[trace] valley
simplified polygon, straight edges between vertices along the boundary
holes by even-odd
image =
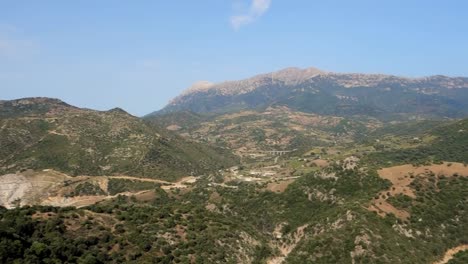
[[[464,119],[466,108],[463,102],[448,101],[468,96],[466,79],[435,76],[416,80],[379,75],[336,74],[310,69],[287,69],[282,71],[235,82],[199,85],[185,92],[160,111],[140,118],[132,116],[121,109],[98,111],[74,107],[56,99],[29,98],[0,102],[0,252],[0,262],[59,263],[410,263],[455,263],[466,258],[468,235],[468,119]],[[388,105],[377,106],[383,94],[400,106],[414,99],[418,104],[396,110]]]

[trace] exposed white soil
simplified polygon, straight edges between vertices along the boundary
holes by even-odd
[[[289,254],[293,251],[303,238],[305,234],[305,230],[308,226],[308,224],[298,227],[295,232],[289,234],[283,238],[280,229],[282,228],[282,224],[275,228],[275,235],[277,239],[282,238],[282,239],[278,241],[273,243],[273,246],[279,250],[280,254],[279,256],[276,256],[267,260],[267,264],[279,264],[283,263]]]
[[[170,182],[156,179],[125,176],[79,176],[73,177],[51,170],[37,171],[39,172],[29,171],[21,173],[0,175],[0,205],[9,208],[27,205],[73,206],[80,207],[94,204],[103,200],[116,197],[116,195],[91,195],[67,197],[66,194],[73,190],[73,186],[82,182],[88,182],[98,186],[105,192],[107,192],[108,184],[109,179],[123,179],[148,182],[160,183],[162,189],[166,190],[187,188],[191,184],[196,182],[197,178],[192,176],[183,178],[176,182]],[[138,192],[130,192],[120,193],[120,195],[139,195],[148,191],[140,191]]]

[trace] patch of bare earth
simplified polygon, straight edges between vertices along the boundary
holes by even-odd
[[[94,204],[110,198],[110,196],[100,195],[102,196],[94,196],[91,195],[87,196],[81,196],[69,197],[57,196],[49,197],[41,202],[41,205],[47,205],[63,207],[70,206],[79,207],[77,208],[82,207]]]
[[[266,188],[268,190],[276,193],[280,193],[284,192],[289,185],[295,181],[295,179],[288,179],[290,180],[286,180],[275,182],[269,183]]]
[[[454,256],[456,254],[462,251],[464,251],[468,250],[468,245],[463,245],[447,250],[444,256],[441,260],[435,262],[432,264],[445,264],[449,262]]]
[[[308,226],[308,224],[298,227],[295,232],[290,233],[285,237],[283,239],[281,233],[282,223],[275,228],[275,233],[277,233],[276,238],[278,239],[282,238],[280,241],[273,242],[273,246],[279,250],[280,254],[279,256],[276,256],[267,260],[267,264],[279,264],[284,262],[287,257],[296,247],[303,238],[305,234],[305,230]]]
[[[56,217],[57,214],[52,212],[40,213],[42,212],[37,212],[32,215],[32,219],[34,219],[47,220],[51,218]]]
[[[149,201],[154,199],[154,192],[149,190],[145,190],[137,192],[126,192],[115,195],[88,195],[70,196],[69,194],[74,191],[78,184],[87,182],[97,186],[106,193],[109,179],[119,179],[146,182],[160,183],[162,189],[168,191],[172,189],[189,189],[198,179],[192,176],[185,177],[176,182],[168,182],[163,180],[125,176],[78,176],[72,177],[62,173],[51,170],[43,170],[41,171],[27,171],[17,174],[0,175],[0,205],[10,208],[20,205],[49,205],[62,207],[69,206],[81,207],[91,205],[105,200],[114,198],[118,195],[125,195],[130,196],[135,195],[136,198],[142,201]]]
[[[71,177],[51,170],[38,171],[40,172],[27,171],[17,174],[9,174],[0,176],[0,205],[10,208],[14,207],[17,200],[19,205],[25,205],[36,204],[43,199],[52,193],[56,192],[58,188],[60,188],[63,182],[71,179]]]
[[[156,195],[154,191],[150,190],[146,191],[144,191],[133,196],[139,201],[142,202],[146,202],[153,201],[156,197]]]
[[[413,180],[418,177],[422,177],[426,178],[430,175],[452,177],[453,175],[457,175],[467,177],[468,175],[468,167],[461,163],[455,163],[445,162],[443,163],[417,167],[413,165],[409,164],[385,168],[378,170],[378,173],[381,178],[391,181],[392,185],[389,189],[379,192],[368,208],[370,211],[374,211],[379,215],[383,217],[389,214],[393,214],[401,220],[408,220],[410,216],[409,212],[395,207],[387,201],[389,197],[395,196],[400,194],[408,196],[412,198],[416,198],[414,191],[410,186]]]
[[[322,168],[328,167],[329,163],[329,161],[322,159],[315,159],[317,160],[313,160],[312,163],[313,163],[319,167]]]
[[[184,227],[180,225],[176,225],[175,229],[178,237],[180,237],[182,241],[186,242],[187,240],[186,235],[187,237],[187,235],[186,231]]]
[[[355,247],[354,249],[350,254],[352,260],[352,264],[355,264],[356,262],[355,258],[360,257],[365,255],[369,252],[364,248],[367,247],[372,243],[368,234],[362,234],[355,237],[355,242],[354,240]],[[362,246],[364,245],[365,247]]]
[[[174,125],[170,125],[165,128],[168,130],[173,131],[177,131],[181,129],[181,127],[177,125],[173,124]]]

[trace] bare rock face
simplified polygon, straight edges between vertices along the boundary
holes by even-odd
[[[271,77],[272,79],[276,79],[284,82],[293,84],[294,83],[298,83],[319,75],[324,75],[328,74],[328,73],[319,69],[312,67],[304,69],[297,68],[295,67],[290,67],[292,68],[287,68],[279,71],[267,74],[261,75],[259,76]]]
[[[32,185],[23,175],[11,174],[0,176],[0,183],[1,181],[0,190],[0,204],[6,208],[10,208],[14,207],[13,204],[17,201],[20,203],[16,205],[21,205],[21,200],[25,197],[27,193],[30,193],[32,189]]]
[[[464,117],[468,112],[468,78],[461,77],[433,76],[418,78],[411,78],[380,74],[342,73],[327,72],[314,68],[301,69],[297,68],[288,68],[275,72],[257,75],[246,79],[234,81],[227,81],[215,84],[207,81],[198,82],[174,99],[163,109],[159,113],[166,113],[182,111],[188,111],[196,113],[225,113],[243,110],[265,109],[271,106],[286,106],[295,110],[311,113],[342,116],[357,115],[366,115],[385,118],[394,117],[398,115],[406,116],[410,115],[415,118],[422,116],[439,117]]]
[[[420,78],[410,78],[379,74],[343,73],[336,73],[323,71],[313,67],[302,69],[295,67],[290,67],[282,70],[270,73],[262,74],[243,80],[222,82],[217,84],[207,81],[200,81],[195,83],[180,96],[173,100],[171,103],[177,103],[178,100],[185,95],[189,95],[193,93],[206,92],[210,91],[226,95],[233,95],[245,93],[256,89],[265,84],[283,83],[285,85],[297,85],[318,76],[331,80],[346,88],[363,87],[368,87],[377,86],[382,83],[417,84],[424,86],[428,83],[433,83],[436,85],[449,89],[468,88],[467,78],[453,78],[438,75]]]
[[[53,191],[56,186],[62,184],[69,176],[56,172],[47,170],[40,173],[36,173],[28,172],[20,174],[8,174],[0,176],[0,205],[9,208],[25,205],[35,204],[39,204],[43,199],[47,198],[48,194]]]
[[[265,74],[261,74],[245,80],[235,81],[228,81],[217,84],[205,81],[196,82],[180,96],[175,99],[170,103],[177,103],[179,99],[185,95],[189,95],[193,93],[206,92],[213,92],[225,95],[233,95],[246,93],[254,90],[262,85],[278,83],[280,82],[289,85],[297,84],[313,77],[320,75],[327,74],[327,73],[316,68],[311,68],[303,69],[293,67],[274,72]]]
[[[215,86],[215,84],[208,81],[199,81],[195,83],[190,87],[190,88],[183,92],[185,93],[182,94],[186,94],[199,91],[204,91],[208,90],[214,86]]]

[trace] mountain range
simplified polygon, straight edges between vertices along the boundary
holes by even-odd
[[[296,68],[288,68],[276,72],[258,75],[244,80],[218,83],[199,82],[171,101],[165,108],[152,114],[182,111],[189,111],[197,113],[224,113],[250,109],[263,109],[273,106],[286,106],[294,110],[311,113],[346,116],[365,115],[385,119],[448,118],[462,117],[468,114],[468,78],[462,77],[433,76],[421,78],[409,78],[378,74],[353,74],[326,72],[315,68],[302,69]]]
[[[276,72],[260,75],[244,80],[218,83],[198,82],[162,109],[140,118],[133,116],[119,108],[103,111],[75,107],[58,99],[44,98],[26,98],[0,102],[0,263],[253,263],[257,264],[304,263],[352,263],[459,264],[468,262],[468,78],[439,76],[411,78],[372,74],[347,74],[328,72],[313,68],[305,69],[290,68]]]

